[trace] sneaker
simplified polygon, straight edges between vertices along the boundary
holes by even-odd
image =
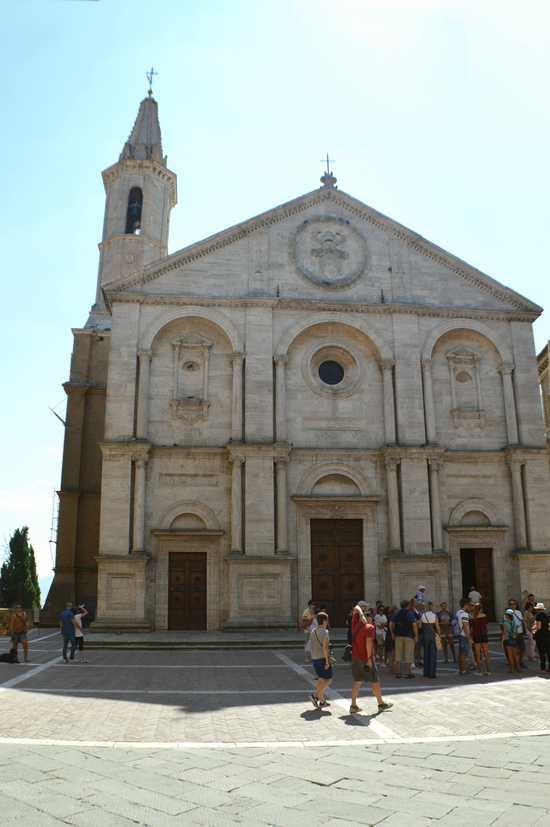
[[[320,708],[329,707],[331,706],[330,701],[329,703],[326,699],[324,700],[319,702],[319,706]]]
[[[317,697],[316,697],[314,693],[313,692],[310,696],[310,698],[315,708],[319,708],[319,701]]]
[[[378,710],[381,711],[385,711],[390,709],[393,707],[393,703],[389,702],[383,702],[380,704],[378,704]]]
[[[359,706],[355,705],[352,704],[350,707],[350,714],[353,714],[361,712],[362,710]]]

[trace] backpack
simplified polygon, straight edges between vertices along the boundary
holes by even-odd
[[[454,616],[453,614],[452,622],[452,626],[453,634],[457,637],[461,635],[462,631],[458,618],[458,611]]]

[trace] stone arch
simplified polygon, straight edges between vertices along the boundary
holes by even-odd
[[[380,359],[387,360],[393,360],[393,353],[391,348],[386,342],[370,329],[368,325],[360,319],[352,319],[349,314],[337,313],[325,313],[303,319],[295,324],[281,335],[275,350],[275,356],[285,356],[293,342],[300,334],[313,327],[322,324],[338,324],[360,332],[371,341],[378,353]]]
[[[463,319],[453,319],[442,322],[433,329],[429,333],[425,340],[421,356],[422,360],[430,360],[434,349],[439,339],[448,333],[460,330],[476,332],[491,342],[497,351],[502,361],[509,364],[513,364],[513,357],[512,352],[507,344],[503,341],[501,337],[484,324],[475,320]]]
[[[480,512],[487,518],[491,526],[495,526],[499,524],[496,509],[492,504],[484,500],[475,498],[462,501],[453,508],[449,517],[449,526],[461,526],[464,516],[470,512]]]
[[[208,506],[202,503],[195,501],[180,501],[171,506],[163,515],[160,522],[161,529],[169,529],[172,524],[177,517],[183,514],[193,514],[203,521],[207,530],[220,530],[219,522],[213,510]]]
[[[242,352],[243,348],[242,337],[232,321],[223,313],[214,309],[203,307],[186,307],[182,308],[171,308],[167,311],[163,311],[161,315],[151,322],[144,332],[140,344],[141,349],[150,349],[158,334],[170,323],[179,319],[194,318],[207,321],[219,327],[228,339],[234,352]]]
[[[346,465],[342,463],[323,463],[325,464],[316,465],[304,473],[299,482],[297,488],[297,494],[301,496],[306,496],[311,494],[316,484],[326,477],[331,476],[336,476],[343,477],[351,481],[356,487],[361,496],[367,496],[368,484],[363,474],[355,469],[351,469]]]

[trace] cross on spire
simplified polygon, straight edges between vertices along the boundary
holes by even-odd
[[[326,158],[322,159],[321,163],[326,164],[326,168],[320,180],[324,188],[334,188],[337,180],[333,174],[330,165],[335,161],[329,157],[329,153],[327,153]]]
[[[152,88],[153,82],[153,78],[158,75],[158,71],[157,73],[152,66],[150,70],[146,73],[146,77],[148,81],[149,85],[148,94],[150,96],[152,96],[153,92]]]

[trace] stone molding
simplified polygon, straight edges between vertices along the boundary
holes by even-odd
[[[503,286],[485,274],[400,224],[340,190],[322,187],[318,190],[302,195],[295,199],[211,236],[169,256],[161,264],[157,262],[148,266],[142,271],[112,282],[115,287],[133,287],[140,286],[171,270],[198,259],[248,236],[258,230],[278,223],[328,201],[346,209],[352,215],[403,242],[417,253],[443,266],[480,290],[521,310],[528,310],[540,315],[542,308],[510,289]],[[132,162],[150,164],[155,162]],[[104,176],[110,172],[106,169]]]
[[[152,294],[137,292],[109,290],[108,284],[103,287],[107,306],[110,308],[113,303],[135,303],[147,305],[161,305],[207,307],[215,306],[244,308],[249,307],[257,307],[287,310],[310,310],[379,315],[411,315],[437,318],[482,319],[498,321],[518,321],[531,323],[537,319],[539,314],[528,311],[510,311],[506,310],[390,303],[370,304],[363,302],[338,303],[314,298],[262,298],[245,296],[233,297],[214,295],[209,297],[189,295],[185,296],[158,293]]]
[[[140,349],[150,349],[153,345],[155,340],[165,327],[171,323],[180,319],[193,318],[206,321],[218,327],[229,341],[232,352],[243,352],[242,338],[240,332],[227,315],[211,306],[212,302],[200,307],[195,303],[191,302],[185,309],[168,312],[160,318],[155,318],[145,329],[141,337],[139,345]]]
[[[486,326],[474,319],[470,319],[464,324],[461,312],[456,312],[452,321],[442,322],[428,333],[421,350],[421,360],[431,360],[434,348],[441,337],[449,333],[463,329],[476,332],[491,342],[497,351],[502,362],[513,364],[513,356],[506,342],[496,333]]]
[[[461,525],[461,521],[467,512],[474,511],[478,511],[485,514],[490,523],[490,527],[498,526],[500,522],[497,516],[497,510],[491,503],[485,500],[477,498],[470,498],[459,503],[453,508],[449,517],[448,528],[457,528],[466,529],[470,527]]]
[[[367,480],[359,469],[352,468],[344,462],[334,462],[330,463],[323,463],[314,465],[303,474],[296,487],[297,496],[304,497],[310,495],[317,483],[323,478],[327,476],[338,475],[346,478],[353,482],[360,493],[361,498],[368,496],[369,486]],[[337,499],[337,497],[330,497],[330,499]],[[357,498],[352,496],[351,499],[355,500]],[[320,498],[315,497],[316,500]]]
[[[371,342],[381,359],[393,360],[393,354],[391,346],[381,339],[379,335],[368,328],[368,323],[364,320],[353,321],[343,316],[341,307],[337,313],[331,312],[330,316],[320,314],[295,323],[291,328],[282,334],[275,348],[275,358],[287,354],[295,339],[310,328],[322,324],[340,324],[348,327],[356,333],[361,333]],[[332,342],[322,342],[328,346]]]
[[[197,501],[189,500],[181,500],[170,506],[164,513],[159,522],[159,530],[165,530],[169,529],[173,521],[180,515],[186,513],[194,514],[202,520],[208,530],[214,530],[219,531],[221,528],[218,518],[212,508],[205,504]]]
[[[147,461],[152,447],[150,442],[132,439],[124,442],[108,442],[98,443],[104,459],[115,459],[126,458],[133,461]]]

